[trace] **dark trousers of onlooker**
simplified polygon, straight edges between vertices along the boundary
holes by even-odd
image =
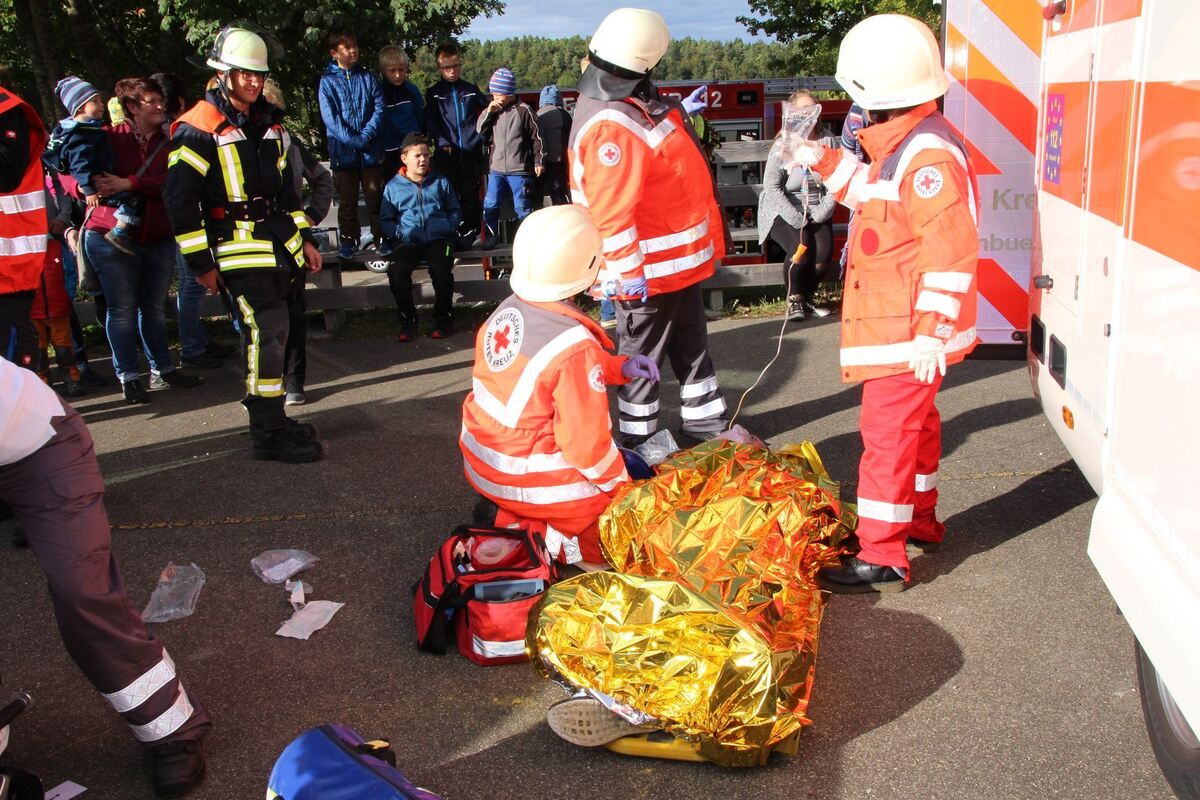
[[[359,222],[358,206],[360,186],[367,211],[369,226],[376,242],[380,241],[379,213],[382,197],[381,166],[376,166],[357,169],[342,169],[332,172],[338,199],[338,224],[341,244],[357,245],[360,240],[361,226]]]
[[[548,196],[552,205],[563,205],[571,203],[566,162],[544,162],[544,170],[540,179],[540,183],[536,205],[540,206],[543,197]]]
[[[401,166],[401,153],[399,149],[384,152],[381,164],[381,183],[385,187],[390,180],[397,174]]]
[[[29,369],[34,369],[38,345],[38,334],[32,323],[30,315],[35,295],[35,290],[0,294],[0,356],[13,363]]]
[[[450,321],[453,298],[453,244],[446,242],[425,245],[399,243],[394,251],[388,269],[389,284],[395,301],[401,326],[410,325],[416,322],[416,310],[412,295],[413,284],[412,274],[422,259],[426,262],[435,294],[435,300],[433,309],[435,324]]]
[[[38,451],[12,464],[0,465],[0,498],[12,509],[47,580],[56,619],[66,650],[87,678],[131,727],[135,736],[146,745],[202,738],[212,726],[206,711],[184,689],[161,642],[151,637],[125,590],[116,559],[111,552],[110,525],[103,502],[104,482],[97,462],[92,438],[80,416],[65,403],[62,416],[51,419],[54,434]]]
[[[305,285],[305,271],[297,269],[293,271],[287,295],[288,319],[288,330],[284,353],[284,392],[303,392],[306,379],[306,357],[307,327]]]
[[[276,259],[280,266],[270,269],[234,270],[221,274],[239,312],[246,394],[242,401],[248,412],[251,430],[256,432],[279,431],[286,426],[283,379],[286,344],[289,332],[288,294],[293,270],[292,256],[276,242]]]
[[[82,325],[76,312],[73,303],[70,309],[70,329],[74,361],[81,370],[89,368],[89,359]],[[97,321],[103,328],[103,320],[98,317]]]
[[[483,209],[481,195],[482,177],[485,171],[483,159],[479,156],[462,154],[450,155],[439,153],[435,159],[435,169],[446,177],[455,191],[463,215],[459,230],[460,236],[473,238],[480,233]]]
[[[833,226],[831,220],[823,223],[811,223],[798,230],[777,217],[768,236],[784,250],[785,256],[783,279],[789,296],[800,295],[807,300],[811,300],[820,284],[833,276],[832,248],[833,240]],[[797,262],[790,259],[801,241],[805,246],[805,251]]]

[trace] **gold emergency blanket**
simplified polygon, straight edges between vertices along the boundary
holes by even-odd
[[[659,466],[656,477],[622,489],[600,520],[601,545],[616,571],[582,575],[551,587],[530,624],[527,643],[535,664],[545,674],[580,688],[596,690],[651,718],[674,735],[689,740],[708,759],[728,766],[749,765],[809,722],[806,711],[813,678],[823,598],[815,583],[816,570],[836,563],[837,546],[853,522],[810,442],[773,452],[748,445],[715,440],[677,454]]]

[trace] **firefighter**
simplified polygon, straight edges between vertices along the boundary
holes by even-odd
[[[606,387],[633,379],[657,383],[658,367],[648,356],[619,357],[606,352],[613,346],[600,325],[577,309],[569,299],[593,285],[601,263],[602,238],[586,211],[576,205],[559,205],[533,212],[519,228],[513,247],[512,295],[493,312],[477,336],[472,390],[464,402],[461,441],[466,479],[482,496],[499,506],[496,525],[514,522],[544,526],[550,553],[568,563],[605,564],[599,545],[597,521],[619,487],[629,479],[624,462],[612,438]]]
[[[303,167],[289,160],[290,136],[280,123],[282,112],[261,96],[268,71],[268,44],[260,33],[231,24],[221,31],[204,63],[217,71],[218,85],[172,124],[172,153],[163,198],[178,244],[191,272],[210,294],[216,294],[221,283],[229,289],[240,315],[246,393],[242,402],[248,412],[254,458],[299,463],[317,460],[323,452],[311,425],[294,422],[285,416],[283,379],[285,343],[288,331],[287,293],[294,272],[306,268],[313,272],[321,270],[322,260],[303,210],[293,173]]]
[[[712,438],[726,427],[726,406],[709,353],[700,282],[712,275],[726,251],[727,233],[707,159],[681,105],[661,100],[649,78],[668,47],[669,33],[663,17],[652,11],[622,7],[606,16],[589,43],[588,64],[581,78],[568,153],[573,201],[585,205],[604,239],[603,254],[607,264],[599,279],[605,294],[616,298],[620,353],[649,355],[658,365],[667,357],[680,383],[681,440],[685,445]],[[619,430],[627,447],[641,443],[657,430],[659,386],[647,380],[633,380],[618,389]]]
[[[871,120],[857,135],[872,163],[866,165],[848,150],[798,142],[793,160],[827,176],[826,188],[856,213],[845,279],[840,360],[843,382],[864,382],[860,426],[864,447],[858,482],[859,553],[818,576],[823,587],[837,593],[903,591],[910,577],[906,543],[929,552],[943,539],[944,526],[935,518],[941,422],[934,400],[948,365],[963,361],[975,344],[978,185],[963,142],[935,106],[949,85],[932,32],[922,22],[902,15],[885,14],[868,17],[853,28],[841,43],[837,69],[838,80]]]
[[[36,112],[24,100],[0,85],[0,357],[32,370],[39,337],[30,317],[35,291],[41,275],[46,251],[48,226],[45,207],[41,154],[46,142],[46,130]]]

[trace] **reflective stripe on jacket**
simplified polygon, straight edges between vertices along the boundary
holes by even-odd
[[[856,212],[851,238],[842,309],[842,339],[840,357],[843,382],[852,382],[907,372],[915,335],[935,337],[947,342],[946,362],[959,363],[976,345],[976,264],[978,257],[978,185],[964,145],[932,101],[898,117],[860,130],[859,139],[873,162],[868,166],[844,149],[830,148],[814,168],[824,176],[827,189]]]
[[[716,261],[725,255],[724,219],[717,201],[709,164],[677,105],[633,99],[604,101],[581,95],[577,103],[568,152],[572,201],[585,205],[604,238],[605,266],[598,279],[646,277],[650,295],[680,290],[713,275]]]
[[[40,156],[46,143],[46,133],[40,118],[27,103],[4,88],[0,88],[0,114],[18,109],[24,117],[28,131],[28,159],[19,184],[12,192],[0,194],[0,294],[34,290],[38,285],[47,247],[48,223],[45,208],[44,180]]]
[[[626,382],[619,369],[626,359],[605,352],[612,345],[600,327],[568,303],[528,303],[512,295],[498,307],[478,333],[471,391],[464,402],[460,443],[467,480],[476,490],[516,516],[537,520],[599,516],[619,486],[628,480],[624,462],[612,439],[606,385]]]

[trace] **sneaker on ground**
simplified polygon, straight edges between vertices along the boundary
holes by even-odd
[[[397,342],[411,342],[415,340],[417,333],[417,327],[415,322],[402,323],[400,329],[397,335]]]
[[[342,243],[337,250],[338,259],[347,260],[353,259],[355,247],[352,243]]]
[[[160,797],[178,797],[187,793],[202,782],[206,771],[206,765],[201,741],[178,741],[159,744],[151,748],[152,778],[155,792]]]
[[[165,373],[151,373],[151,389],[176,388],[192,388],[200,385],[201,379],[197,376],[177,370],[173,370]]]
[[[285,406],[291,406],[302,405],[306,403],[306,396],[302,389],[297,391],[288,391],[285,395]]]
[[[206,352],[202,352],[193,356],[181,355],[180,361],[180,365],[184,367],[203,369],[212,369],[221,367],[222,363],[218,358],[210,355]]]
[[[634,725],[612,712],[598,700],[589,696],[578,696],[555,702],[547,711],[547,721],[552,731],[565,740],[579,746],[588,747],[600,746],[625,736],[645,731],[647,728]]]
[[[806,313],[805,306],[802,300],[799,296],[792,296],[787,298],[786,318],[789,320],[801,321],[805,319]]]
[[[390,257],[394,251],[394,245],[391,240],[384,239],[379,242],[377,249],[378,254],[383,257]]]
[[[124,382],[122,385],[123,396],[128,404],[142,404],[150,402],[150,398],[143,384],[140,379],[134,379]]]
[[[454,327],[451,321],[447,320],[436,323],[433,331],[430,336],[435,339],[445,339],[450,337],[454,331]]]

